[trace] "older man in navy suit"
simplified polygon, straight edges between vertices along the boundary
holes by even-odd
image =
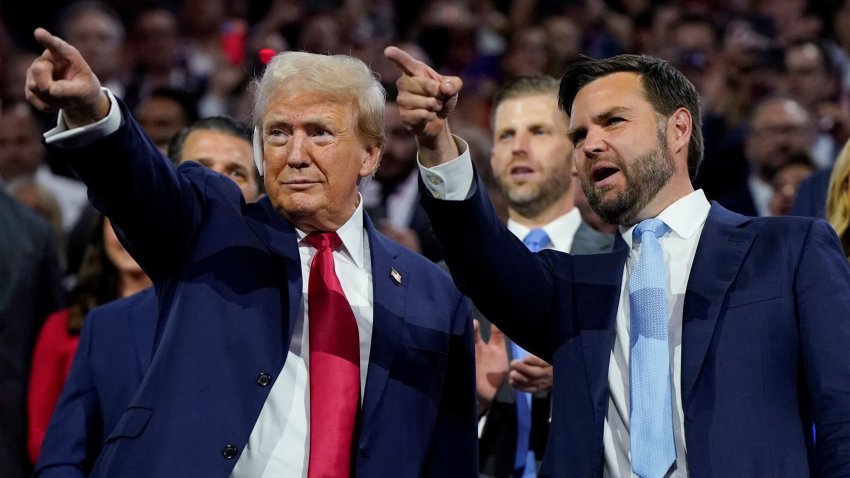
[[[848,476],[850,470],[850,268],[834,233],[824,221],[799,218],[749,218],[710,203],[690,183],[702,156],[699,98],[692,84],[669,64],[646,56],[625,55],[603,60],[584,59],[571,66],[561,80],[560,103],[570,117],[568,135],[574,144],[577,171],[590,204],[607,222],[621,225],[612,253],[580,257],[549,250],[534,255],[499,222],[476,180],[463,142],[452,140],[447,122],[461,85],[458,79],[441,75],[393,47],[385,52],[405,74],[397,81],[404,120],[418,135],[423,182],[422,199],[455,280],[489,319],[525,349],[554,364],[552,425],[540,476],[679,477]],[[817,426],[816,444],[812,445],[812,422]]]
[[[121,103],[104,90],[76,49],[40,28],[35,37],[47,48],[28,70],[27,98],[40,109],[60,111],[59,126],[46,134],[47,141],[89,186],[93,200],[123,232],[129,250],[155,282],[159,305],[154,358],[140,389],[107,440],[91,475],[100,476],[334,477],[339,476],[473,476],[476,472],[474,381],[471,322],[467,305],[443,270],[378,234],[363,211],[356,184],[376,169],[381,150],[384,91],[364,63],[351,58],[288,52],[274,58],[257,85],[255,103],[255,156],[265,175],[266,199],[247,205],[233,183],[199,166],[185,165],[175,170],[148,141]]]

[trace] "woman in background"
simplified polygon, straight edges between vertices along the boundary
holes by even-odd
[[[80,269],[77,283],[70,293],[70,306],[50,315],[41,330],[34,349],[27,399],[28,427],[27,443],[30,460],[35,463],[52,414],[67,376],[77,347],[85,316],[92,309],[107,302],[131,295],[151,286],[151,281],[120,243],[108,219],[102,216],[93,232]]]
[[[828,221],[836,231],[845,254],[850,260],[850,140],[844,146],[833,167],[828,190],[826,216]]]

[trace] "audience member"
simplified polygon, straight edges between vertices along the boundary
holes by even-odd
[[[0,270],[3,278],[0,290],[0,328],[3,332],[0,336],[0,469],[6,478],[24,478],[29,476],[31,471],[26,451],[26,393],[33,345],[39,330],[47,315],[62,306],[65,297],[60,285],[60,273],[56,258],[51,229],[47,222],[0,190],[0,230],[6,232],[0,234]]]
[[[595,254],[610,251],[614,236],[599,233],[584,222],[575,204],[575,194],[578,184],[573,179],[573,148],[567,136],[568,121],[558,106],[558,81],[550,76],[519,77],[503,86],[494,101],[493,130],[493,147],[490,159],[495,178],[508,204],[507,228],[532,250],[553,249],[576,254]],[[508,478],[515,476],[535,477],[547,441],[552,379],[552,366],[508,340],[501,339],[501,333],[495,328],[488,334],[491,325],[482,315],[476,314],[484,334],[476,336],[477,395],[480,415],[485,415],[479,442],[479,461],[481,475]]]
[[[139,123],[160,151],[166,155],[168,146],[173,137],[183,128],[193,123],[197,117],[197,105],[188,93],[172,88],[157,88],[146,98],[141,102],[135,110]]]
[[[34,348],[27,395],[28,441],[28,453],[32,463],[36,462],[52,414],[69,371],[78,343],[85,315],[96,306],[137,293],[151,285],[150,280],[120,243],[108,219],[102,218],[90,239],[89,246],[80,269],[78,281],[70,294],[68,308],[54,312],[47,319],[40,331]]]
[[[770,216],[779,216],[790,215],[801,183],[816,170],[816,166],[810,156],[806,154],[798,154],[790,156],[786,164],[779,169],[773,177],[771,181],[771,188],[773,193],[769,204]]]
[[[61,209],[63,230],[67,232],[72,228],[78,219],[82,210],[88,202],[85,186],[78,181],[54,174],[46,163],[46,151],[42,143],[39,133],[40,128],[36,121],[31,109],[25,102],[4,107],[0,115],[0,181],[7,186],[18,179],[33,178],[35,182],[49,191],[57,201]]]
[[[846,256],[850,259],[850,141],[843,148],[836,161],[830,178],[826,209],[826,215],[829,222],[837,233],[843,249]]]

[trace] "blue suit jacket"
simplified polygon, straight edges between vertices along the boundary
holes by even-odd
[[[687,287],[683,313],[681,380],[688,468],[691,477],[847,476],[850,471],[850,268],[833,232],[825,222],[806,218],[750,218],[730,212],[713,203],[702,232]],[[423,201],[458,286],[472,298],[483,313],[521,346],[554,364],[553,420],[540,476],[577,477],[601,476],[603,468],[603,428],[608,409],[608,372],[627,247],[619,236],[612,253],[576,257],[550,250],[533,255],[500,223],[480,188],[466,201],[436,201],[421,184]],[[817,444],[812,469],[809,459],[812,420],[817,424]]]
[[[129,251],[155,282],[158,305],[154,359],[130,406],[107,438],[92,475],[108,477],[227,477],[233,469],[286,357],[301,299],[302,282],[296,232],[267,199],[247,205],[233,182],[196,164],[187,164],[175,169],[159,154],[124,108],[124,124],[117,132],[89,147],[67,150],[55,149],[89,187],[92,200],[121,230]],[[474,476],[477,467],[472,330],[468,306],[446,273],[427,260],[378,234],[367,217],[364,221],[369,240],[373,281],[373,330],[367,382],[363,399],[354,458],[357,476]],[[257,379],[262,375],[271,375],[272,381]]]
[[[43,443],[35,475],[40,478],[61,477],[84,477],[88,475],[100,452],[104,439],[116,426],[124,411],[130,404],[150,364],[154,340],[156,305],[154,289],[148,288],[138,294],[105,304],[90,311],[86,318],[72,366],[56,407]]]

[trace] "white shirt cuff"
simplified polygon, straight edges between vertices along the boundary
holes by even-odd
[[[57,126],[43,134],[47,144],[51,144],[61,148],[70,149],[86,146],[106,137],[118,130],[122,123],[122,116],[116,100],[112,93],[106,88],[102,88],[109,98],[110,108],[106,117],[94,123],[80,127],[68,129],[62,110],[58,113]]]
[[[417,163],[424,183],[429,192],[437,199],[453,201],[459,201],[467,199],[474,190],[474,174],[468,144],[458,136],[452,135],[460,153],[458,157],[448,162],[429,168],[424,167],[421,163],[417,154]]]

